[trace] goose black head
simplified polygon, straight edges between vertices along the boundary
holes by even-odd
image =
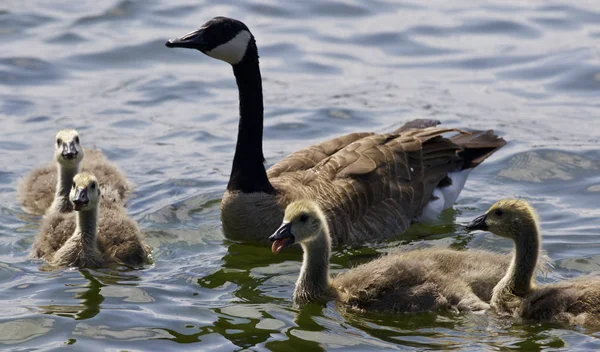
[[[198,29],[183,36],[171,39],[166,42],[166,46],[171,48],[176,47],[196,49],[211,57],[230,63],[231,65],[235,65],[242,61],[246,53],[249,44],[253,38],[247,26],[243,23],[237,20],[225,17],[215,17],[207,22]]]

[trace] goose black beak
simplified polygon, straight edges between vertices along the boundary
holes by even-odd
[[[289,246],[295,242],[295,238],[291,230],[291,223],[285,221],[268,239],[273,242],[272,247],[272,252],[277,253],[284,248]]]
[[[479,216],[469,223],[466,228],[471,231],[476,230],[488,231],[488,227],[486,221],[487,214],[484,214]]]
[[[75,149],[75,144],[74,142],[70,142],[68,143],[64,143],[63,145],[63,149],[61,153],[62,158],[66,160],[72,160],[76,158],[78,154],[78,152],[76,148]]]
[[[204,28],[201,28],[197,30],[189,33],[181,37],[174,38],[167,41],[165,45],[170,48],[174,48],[177,47],[195,49],[202,51],[206,49],[206,44],[203,38]]]
[[[75,190],[75,193],[72,198],[72,202],[74,206],[74,210],[79,211],[83,209],[89,202],[89,199],[87,193],[87,188],[80,187]]]

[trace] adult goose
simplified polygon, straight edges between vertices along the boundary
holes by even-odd
[[[221,203],[221,217],[225,236],[231,240],[252,241],[264,241],[279,225],[283,217],[285,206],[295,200],[304,198],[315,199],[326,214],[334,244],[359,244],[369,240],[385,239],[404,232],[415,218],[435,216],[453,204],[463,186],[469,171],[505,144],[504,140],[494,135],[493,131],[474,131],[467,133],[453,129],[434,127],[440,122],[432,120],[416,120],[390,133],[378,134],[367,132],[349,134],[297,151],[265,171],[262,145],[263,125],[263,107],[262,84],[255,38],[244,23],[231,18],[215,17],[197,30],[167,42],[165,46],[196,49],[211,57],[224,61],[232,65],[239,92],[240,117],[237,143],[229,182]],[[442,137],[450,131],[458,134],[451,138]]]
[[[97,175],[104,189],[111,188],[117,191],[115,200],[123,203],[130,192],[131,186],[125,177],[115,165],[108,161],[100,150],[83,148],[78,131],[72,129],[66,129],[58,132],[55,137],[54,150],[54,157],[56,164],[49,164],[35,169],[23,179],[19,187],[18,197],[25,211],[32,214],[41,215],[48,211],[68,212],[73,210],[72,205],[68,198],[73,178],[80,170],[89,171]]]
[[[514,243],[515,253],[512,262],[505,275],[493,290],[491,304],[498,312],[513,314],[520,319],[552,322],[571,325],[575,324],[589,327],[600,328],[600,276],[594,275],[589,275],[552,284],[537,286],[534,281],[535,264],[539,255],[541,241],[538,216],[534,209],[525,200],[505,199],[497,202],[484,214],[471,222],[467,227],[472,230],[484,230],[489,231],[499,236],[511,239]]]

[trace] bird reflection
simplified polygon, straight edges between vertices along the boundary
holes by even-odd
[[[50,314],[65,317],[70,317],[76,320],[83,320],[95,317],[100,311],[100,306],[104,300],[104,298],[101,294],[101,288],[107,285],[102,283],[95,277],[91,274],[89,270],[82,269],[78,272],[88,281],[83,284],[69,284],[67,285],[79,288],[73,297],[81,302],[77,305],[55,305],[39,306],[38,308],[45,314]]]

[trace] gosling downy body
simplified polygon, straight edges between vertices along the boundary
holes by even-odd
[[[287,206],[282,226],[269,238],[273,242],[271,250],[275,253],[294,243],[299,243],[303,249],[303,263],[294,293],[294,303],[299,304],[335,300],[351,308],[363,311],[404,312],[435,311],[443,310],[460,311],[480,311],[488,308],[493,288],[505,274],[510,264],[511,256],[481,251],[455,251],[447,249],[426,249],[385,255],[377,259],[354,268],[331,279],[329,275],[329,262],[331,241],[326,220],[317,203],[310,201],[296,201]]]
[[[520,319],[527,320],[546,321],[556,323],[600,328],[600,277],[595,275],[589,275],[548,285],[536,286],[534,279],[535,264],[539,255],[541,241],[538,216],[534,208],[523,200],[505,199],[497,202],[484,214],[471,222],[468,229],[489,231],[499,236],[511,239],[515,245],[515,254],[510,266],[505,275],[493,291],[491,304],[498,312],[512,314]]]
[[[77,131],[72,129],[58,131],[55,139],[54,156],[56,163],[52,163],[34,170],[24,178],[20,184],[18,196],[24,210],[31,214],[42,215],[48,210],[52,211],[67,212],[72,211],[72,206],[68,199],[69,193],[73,178],[79,171],[89,171],[98,177],[103,189],[115,189],[118,195],[115,199],[123,204],[130,191],[131,187],[128,181],[115,165],[108,161],[100,150],[83,148],[80,143],[80,137]]]
[[[244,23],[230,18],[217,17],[204,24],[201,28],[182,37],[169,40],[166,46],[196,49],[211,57],[224,61],[232,65],[239,92],[240,115],[238,135],[230,179],[221,204],[221,218],[225,235],[228,239],[243,241],[263,241],[280,225],[286,205],[298,199],[315,199],[325,213],[334,245],[343,244],[359,244],[369,240],[385,239],[403,233],[415,219],[434,217],[454,203],[470,169],[474,168],[506,143],[491,131],[473,131],[468,133],[452,129],[435,127],[440,122],[433,120],[416,120],[390,133],[382,134],[367,132],[349,134],[297,151],[265,170],[262,144],[263,128],[263,107],[262,84],[255,38]],[[458,134],[450,138],[442,136],[451,132]],[[434,196],[435,189],[443,190]]]
[[[68,266],[97,268],[115,264],[120,264],[132,266],[140,266],[147,263],[150,250],[148,246],[143,243],[143,237],[136,223],[128,217],[123,207],[115,199],[117,192],[109,188],[105,191],[109,194],[102,194],[96,177],[88,173],[80,173],[74,177],[70,194],[70,199],[73,204],[74,212],[68,213],[51,212],[44,216],[39,237],[33,247],[32,257],[45,259],[50,265],[64,267]],[[100,199],[107,204],[100,208]]]

